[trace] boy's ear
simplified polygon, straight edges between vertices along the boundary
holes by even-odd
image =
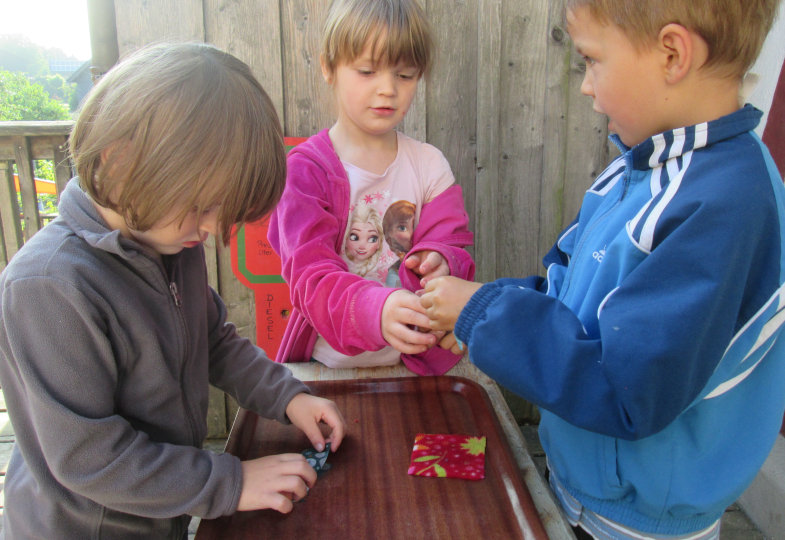
[[[323,54],[320,54],[320,65],[322,74],[325,81],[328,85],[332,85],[333,81],[333,72],[330,68]]]
[[[666,82],[673,84],[681,81],[691,70],[700,68],[705,62],[708,56],[708,48],[704,40],[695,33],[690,31],[682,25],[674,23],[669,23],[662,28],[658,36],[658,45],[664,56],[664,63],[663,67]]]

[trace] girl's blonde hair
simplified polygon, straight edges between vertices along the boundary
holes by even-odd
[[[616,24],[637,48],[641,48],[653,43],[664,26],[670,23],[677,23],[701,36],[708,43],[709,57],[704,67],[714,69],[721,75],[740,79],[754,63],[775,18],[780,0],[567,0],[567,10],[585,6],[598,21]]]
[[[349,63],[357,59],[367,45],[371,44],[372,58],[375,63],[394,65],[402,63],[416,67],[420,76],[428,75],[432,62],[432,41],[430,25],[423,10],[416,0],[333,0],[330,5],[323,32],[322,47],[322,59],[332,73],[340,62]]]
[[[228,53],[203,43],[160,43],[138,50],[106,73],[91,91],[80,112],[70,138],[70,150],[82,187],[97,204],[115,211],[124,217],[129,227],[141,231],[148,230],[174,210],[180,223],[193,208],[200,212],[219,205],[219,231],[224,244],[229,240],[232,226],[259,219],[269,212],[279,200],[285,184],[286,166],[282,130],[272,102],[247,65]]]

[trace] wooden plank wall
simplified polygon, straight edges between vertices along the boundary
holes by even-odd
[[[578,94],[583,72],[564,27],[563,0],[421,0],[430,18],[437,44],[437,63],[429,79],[423,82],[401,130],[440,148],[452,166],[456,179],[462,186],[475,237],[474,255],[477,261],[477,281],[487,281],[504,276],[522,276],[542,271],[540,261],[560,232],[575,217],[584,191],[609,160],[605,118],[592,112],[590,99]],[[147,43],[171,39],[206,41],[226,50],[248,63],[275,103],[287,136],[308,136],[332,124],[334,117],[330,90],[321,78],[318,58],[321,27],[326,12],[327,0],[131,0],[115,0],[116,24],[120,56]],[[227,251],[218,247],[212,260],[215,282],[230,308],[230,316],[243,335],[254,338],[252,295],[233,278]],[[535,414],[519,403],[520,416]]]

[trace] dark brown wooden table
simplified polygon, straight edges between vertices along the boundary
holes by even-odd
[[[348,433],[339,450],[329,456],[330,470],[321,476],[304,501],[298,503],[289,515],[270,510],[243,512],[213,520],[201,520],[196,540],[262,538],[281,538],[286,539],[383,538],[521,538],[544,539],[547,535],[487,393],[481,385],[463,377],[444,376],[318,381],[308,383],[315,394],[334,400],[343,413],[348,425]],[[417,433],[442,433],[486,436],[485,479],[476,481],[450,478],[413,477],[407,474],[414,438]],[[299,452],[311,445],[297,428],[261,418],[245,409],[238,413],[226,449],[244,460],[283,452]]]

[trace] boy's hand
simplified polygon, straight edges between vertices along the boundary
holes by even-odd
[[[321,452],[325,447],[325,442],[330,442],[332,452],[338,449],[346,431],[346,422],[334,402],[323,398],[304,393],[300,393],[293,398],[286,407],[286,414],[292,424],[299,428],[307,436],[313,447]],[[329,425],[332,431],[326,441],[319,426],[320,422]]]
[[[436,278],[429,282],[420,298],[421,303],[430,321],[430,328],[434,330],[441,330],[452,331],[462,310],[473,294],[481,287],[482,283],[471,282],[450,276]]]
[[[420,298],[415,294],[409,291],[400,289],[389,295],[383,306],[381,324],[383,337],[390,345],[401,353],[410,354],[420,354],[437,343],[437,337],[426,331],[420,331],[416,328],[429,329],[429,321],[420,302]]]
[[[315,471],[301,454],[280,454],[242,462],[242,489],[237,509],[239,511],[265,509],[270,508],[285,514],[292,511],[294,502],[303,499],[316,481],[317,475]]]
[[[437,277],[450,275],[450,271],[448,263],[440,253],[430,250],[425,250],[411,254],[404,262],[405,266],[421,278],[420,283],[420,287],[425,287],[429,281]]]
[[[447,332],[444,336],[439,343],[439,347],[449,350],[453,354],[461,356],[465,354],[466,350],[465,346],[461,347],[458,343],[458,339],[453,332]]]

